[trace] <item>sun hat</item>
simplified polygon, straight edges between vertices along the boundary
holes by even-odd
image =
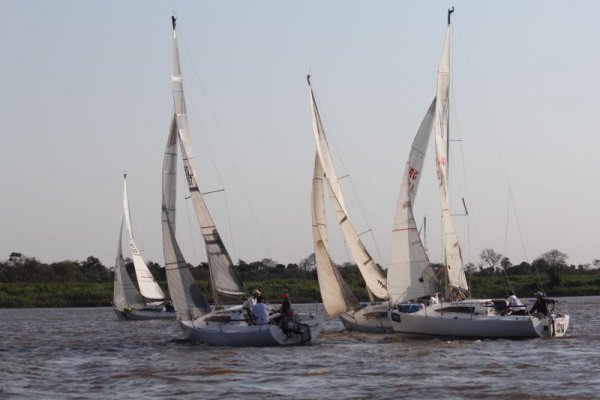
[[[544,293],[540,291],[539,291],[535,293],[535,296],[538,297],[538,296],[540,297],[544,297]]]
[[[252,292],[253,295],[257,295],[260,296],[261,294],[262,293],[258,290],[256,289],[255,288]]]

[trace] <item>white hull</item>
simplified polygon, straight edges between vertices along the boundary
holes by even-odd
[[[468,338],[522,338],[545,337],[557,337],[564,336],[568,328],[569,320],[569,315],[541,319],[527,315],[505,315],[497,314],[487,301],[467,300],[462,302],[452,303],[445,303],[441,305],[425,306],[421,304],[400,305],[389,312],[393,331],[397,333],[414,336],[430,336]],[[413,307],[412,312],[399,312],[400,308],[408,311],[409,306]]]
[[[165,319],[174,320],[176,316],[175,312],[171,312],[164,310],[159,309],[155,310],[149,309],[143,309],[139,310],[133,309],[119,309],[115,308],[113,309],[119,320],[146,320]]]
[[[385,304],[368,305],[358,310],[355,310],[340,314],[339,317],[343,324],[345,329],[349,331],[355,331],[367,333],[392,333],[393,331],[390,319],[388,315],[388,306],[386,302]]]
[[[323,316],[310,313],[297,313],[297,322],[291,326],[292,330],[289,337],[279,326],[274,323],[259,325],[250,325],[247,320],[245,311],[240,305],[231,308],[212,312],[192,321],[179,321],[184,333],[185,338],[192,341],[218,346],[270,346],[307,344],[320,333],[323,323]]]

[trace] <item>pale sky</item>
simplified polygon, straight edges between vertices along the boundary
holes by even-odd
[[[455,219],[465,261],[477,262],[480,250],[490,247],[516,261],[530,261],[554,247],[568,254],[570,264],[589,263],[599,257],[600,135],[597,122],[600,55],[598,47],[600,3],[596,1],[359,1],[355,0],[305,1],[259,0],[165,1],[0,1],[0,119],[2,123],[0,260],[15,250],[47,262],[96,256],[107,266],[113,266],[122,212],[122,172],[127,172],[135,239],[145,258],[163,264],[160,218],[162,159],[172,112],[170,14],[177,14],[184,79],[201,190],[226,190],[208,196],[207,201],[233,259],[253,261],[268,257],[285,264],[299,261],[312,253],[310,196],[314,151],[306,76],[310,70],[339,175],[348,175],[342,185],[356,231],[365,232],[365,243],[378,262],[387,265],[392,218],[409,147],[435,91],[436,75],[446,27],[446,9],[454,5],[454,32],[451,131],[451,173],[452,211],[462,213],[461,197],[465,198],[470,215]],[[419,220],[427,215],[427,242],[433,261],[440,261],[440,212],[432,157],[427,159],[415,212]],[[187,259],[194,264],[204,259],[191,206],[180,200],[177,233]],[[332,221],[329,229],[336,263],[349,260],[338,226]]]

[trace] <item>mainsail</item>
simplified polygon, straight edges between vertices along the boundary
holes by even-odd
[[[143,299],[131,280],[126,270],[125,260],[123,256],[122,247],[122,236],[124,221],[122,220],[120,231],[115,264],[114,286],[113,303],[114,307],[123,310],[129,308],[144,308],[144,303]]]
[[[124,196],[123,201],[124,219],[128,234],[128,239],[131,256],[134,266],[140,292],[143,297],[150,300],[163,300],[165,297],[164,293],[152,275],[148,267],[142,257],[137,247],[133,237],[131,220],[129,207],[126,174],[124,176]]]
[[[320,167],[322,174],[326,179],[337,218],[346,242],[354,260],[357,264],[369,291],[378,298],[383,299],[387,299],[388,295],[387,290],[387,281],[381,270],[376,264],[357,234],[350,222],[337,176],[335,170],[329,147],[310,81],[308,76],[309,93],[311,104],[313,132],[317,149],[317,158],[315,162],[315,178],[317,178],[317,167]],[[315,236],[315,248],[317,248],[318,236]],[[313,191],[315,186],[313,182]],[[313,194],[313,203],[315,198]]]
[[[440,65],[438,70],[434,128],[435,132],[436,154],[436,162],[441,202],[442,216],[444,227],[445,259],[449,286],[466,291],[468,290],[458,238],[454,228],[449,205],[448,179],[449,153],[449,92],[451,71],[450,64],[451,31],[450,18],[451,11],[449,9],[447,30]]]
[[[181,149],[186,181],[205,244],[213,290],[215,294],[215,303],[219,305],[218,293],[230,295],[245,295],[246,291],[240,278],[223,243],[206,205],[197,183],[197,176],[185,102],[177,41],[175,18],[172,17],[173,33],[173,54],[172,91],[175,110],[164,162],[163,175],[163,230],[165,262],[173,278],[173,284],[179,286],[169,290],[179,292],[177,302],[186,308],[174,304],[180,319],[196,318],[209,310],[205,300],[193,280],[175,240],[174,212],[175,208],[175,160],[177,152],[176,148],[178,140]],[[189,310],[185,315],[180,315],[180,310]],[[174,302],[176,296],[172,294]],[[168,281],[171,289],[171,280]]]
[[[165,151],[163,166],[162,197],[162,226],[163,248],[168,285],[173,305],[176,311],[178,320],[192,320],[212,311],[209,305],[195,281],[178,245],[175,235],[176,193],[176,169],[178,152],[177,147],[178,145],[176,123],[175,117],[173,117],[170,132]]]
[[[388,272],[388,289],[391,302],[396,303],[414,299],[434,292],[438,289],[437,279],[433,271],[425,248],[418,231],[413,213],[413,207],[416,196],[433,123],[436,103],[434,99],[425,116],[418,130],[413,142],[402,180],[400,193],[396,208],[391,239],[391,251]]]

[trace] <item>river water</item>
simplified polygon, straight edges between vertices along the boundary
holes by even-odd
[[[483,399],[600,399],[600,297],[574,297],[561,299],[571,315],[571,326],[567,337],[559,339],[495,340],[463,340],[411,339],[393,335],[372,335],[343,332],[341,323],[333,319],[327,320],[324,331],[311,345],[285,348],[224,348],[195,345],[182,341],[179,327],[173,321],[118,321],[110,308],[0,309],[0,399],[7,399],[142,399],[159,398],[182,399],[276,399],[280,398],[321,399],[332,396],[345,399],[438,399],[472,398]]]

